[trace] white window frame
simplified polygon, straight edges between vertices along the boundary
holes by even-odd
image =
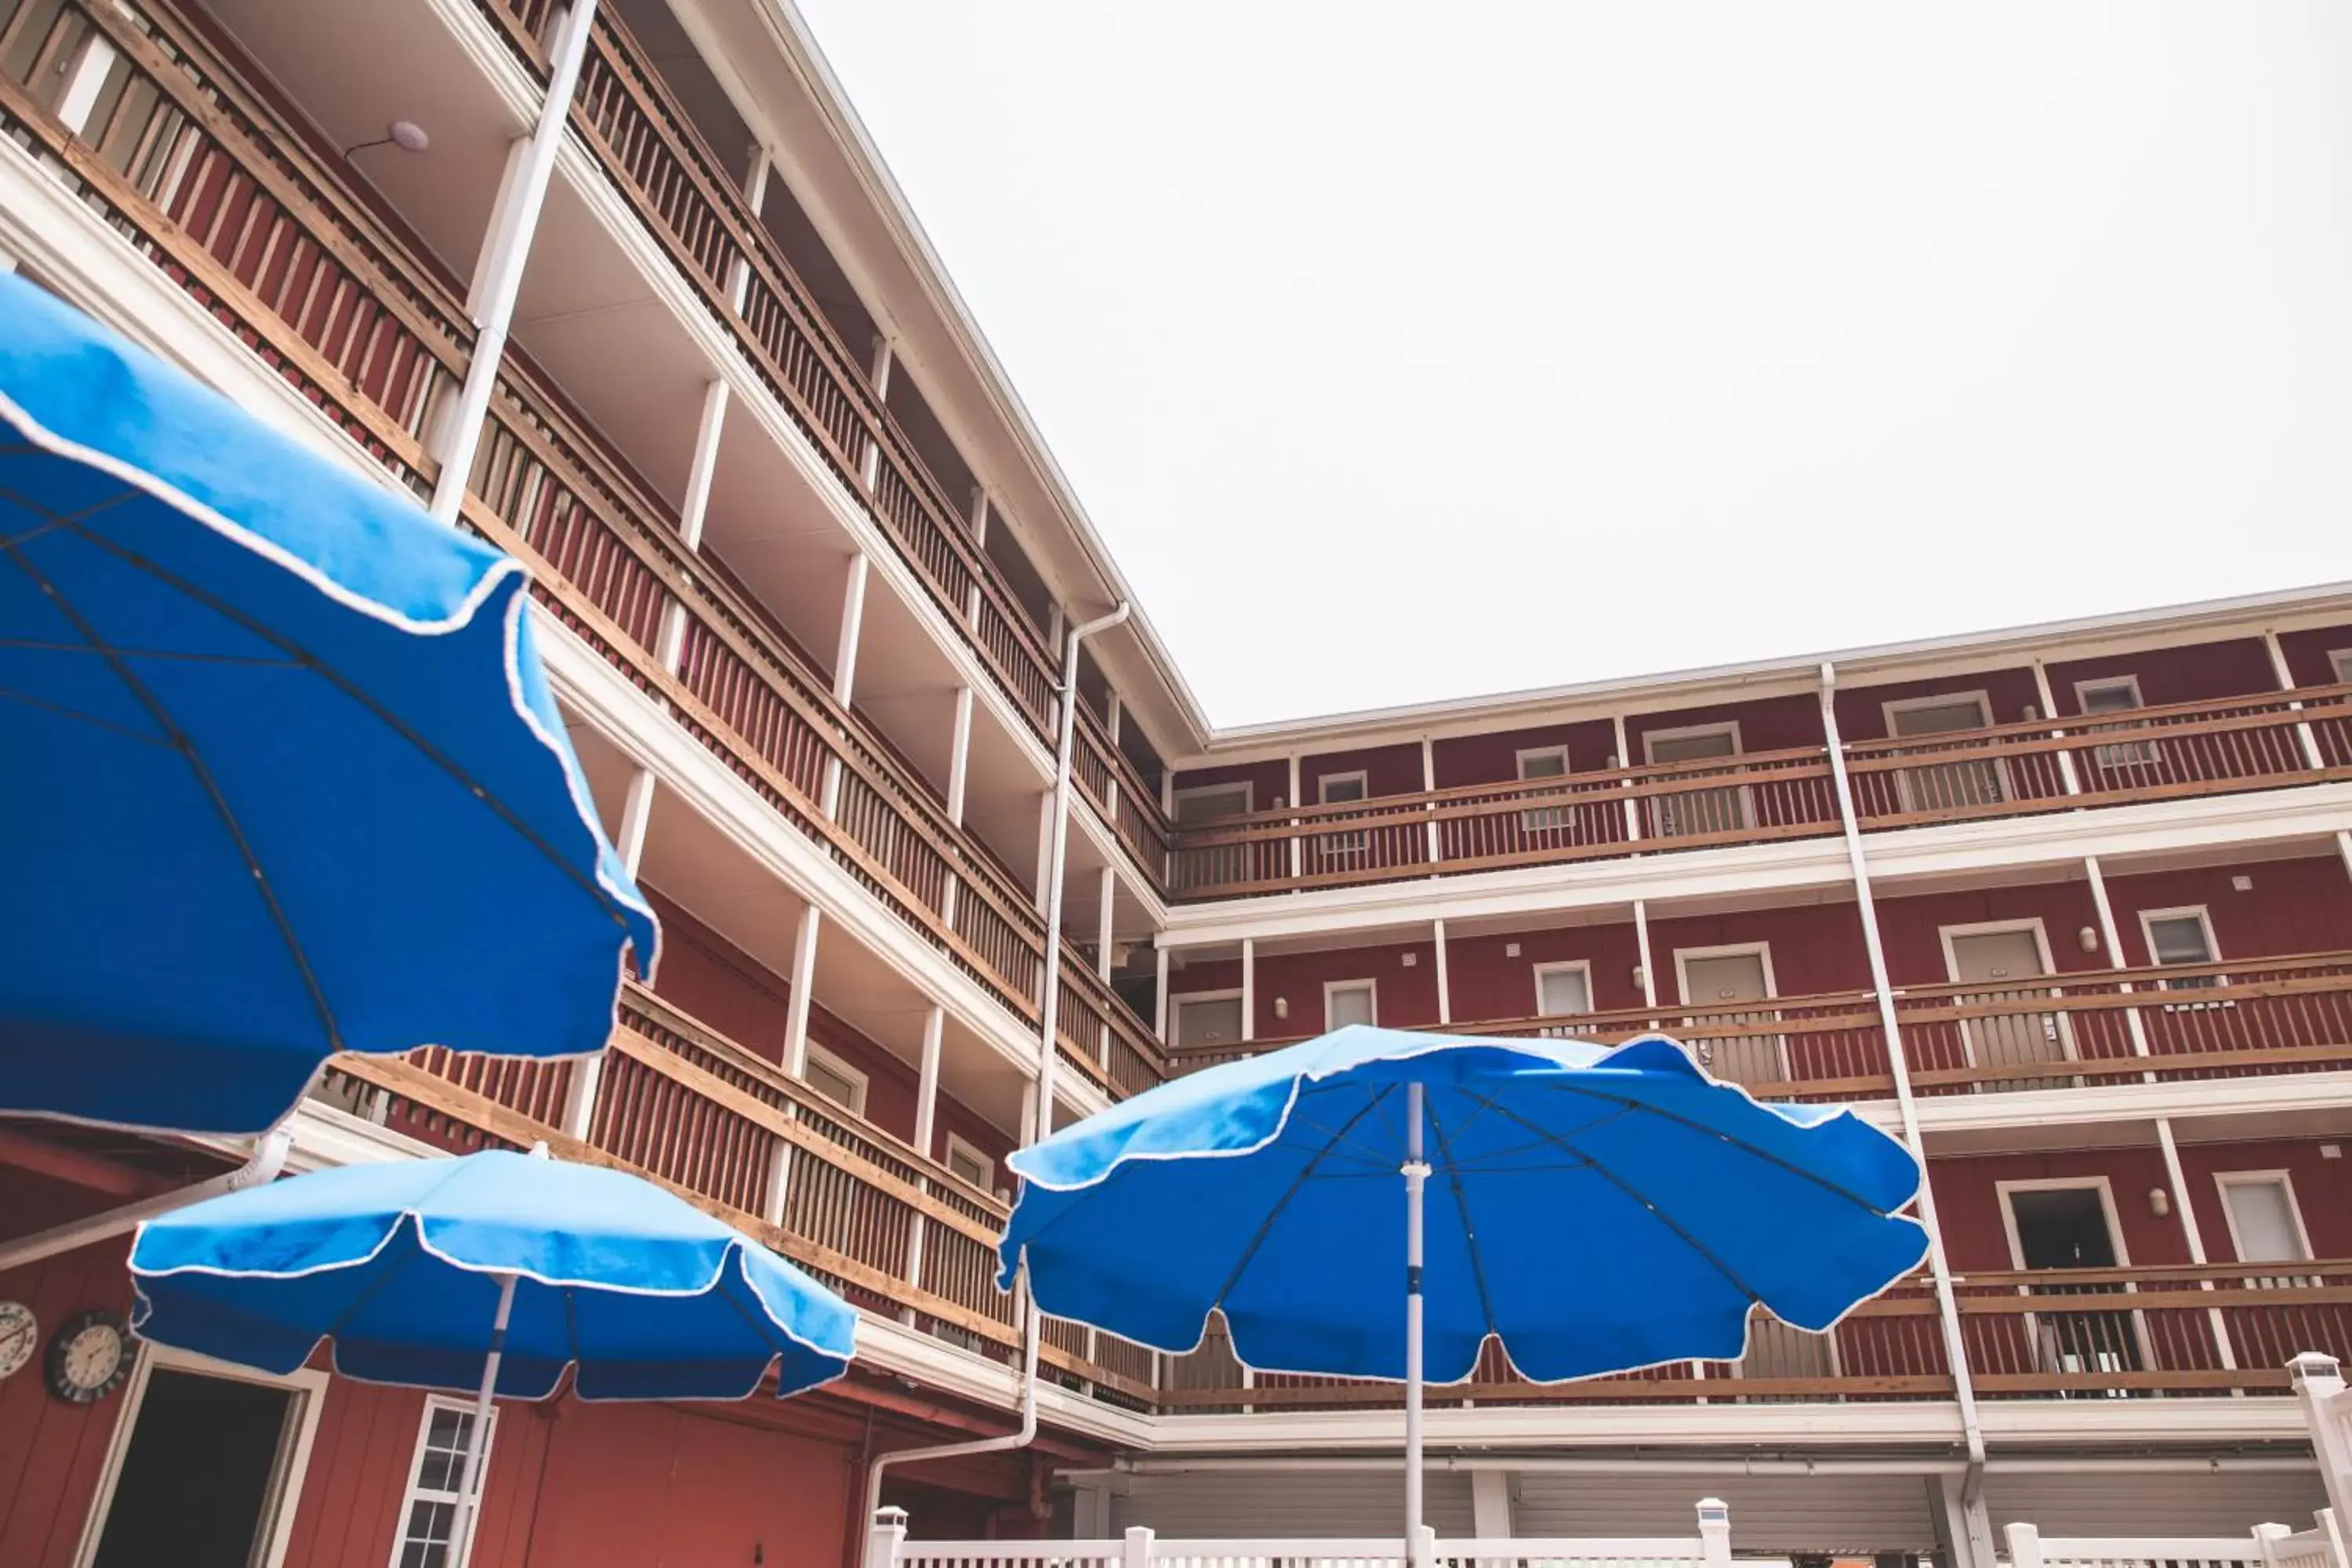
[[[1173,993],[1170,994],[1170,1039],[1171,1046],[1184,1038],[1181,1024],[1181,1012],[1185,1005],[1197,1003],[1231,1002],[1246,1005],[1244,993],[1240,987],[1221,990]],[[1229,1043],[1236,1047],[1244,1043],[1249,1033],[1246,1015],[1241,1018],[1242,1037]]]
[[[1336,993],[1361,990],[1370,993],[1372,1025],[1377,1027],[1379,1020],[1378,984],[1375,978],[1365,977],[1327,981],[1322,985],[1325,1029],[1332,1028],[1332,1000]]]
[[[1181,803],[1188,798],[1212,795],[1229,795],[1238,791],[1243,800],[1242,812],[1233,815],[1246,816],[1255,812],[1255,780],[1242,779],[1215,784],[1190,785],[1172,789],[1170,798],[1171,822],[1181,815]],[[1208,820],[1225,820],[1222,817]]]
[[[1591,960],[1573,960],[1540,963],[1532,966],[1531,973],[1535,1001],[1533,1016],[1541,1017],[1556,1016],[1546,1012],[1544,1006],[1544,982],[1549,975],[1572,973],[1580,974],[1583,978],[1587,999],[1587,1012],[1597,1011],[1592,1007],[1593,994]],[[1575,1016],[1580,1015],[1556,1015],[1561,1016]]]
[[[1732,720],[1643,731],[1642,742],[1645,766],[1670,765],[1657,763],[1654,753],[1656,742],[1727,734],[1732,741],[1732,752],[1718,761],[1727,767],[1736,766],[1736,760],[1746,752],[1739,721]],[[1751,787],[1746,784],[1694,784],[1688,793],[1695,795],[1716,789],[1736,789],[1740,831],[1751,829],[1756,818]],[[1680,791],[1649,796],[1649,814],[1662,826],[1662,837],[1680,836],[1665,825],[1673,820],[1672,802],[1680,797]]]
[[[1565,743],[1519,749],[1515,752],[1515,772],[1517,782],[1541,783],[1556,777],[1559,787],[1565,789],[1570,770],[1569,750]],[[1531,832],[1556,831],[1568,826],[1568,809],[1562,805],[1525,809],[1520,815],[1522,829]],[[1556,759],[1559,765],[1559,773],[1531,781],[1526,770],[1530,758]]]
[[[307,1468],[330,1381],[327,1373],[306,1368],[283,1377],[172,1349],[150,1342],[132,1340],[134,1364],[125,1385],[100,1477],[73,1562],[74,1568],[91,1568],[121,1476],[137,1418],[153,1372],[163,1368],[288,1390],[301,1400],[290,1442],[281,1437],[278,1469],[263,1510],[270,1524],[255,1568],[283,1568],[307,1474]],[[26,1375],[39,1375],[38,1366],[27,1369]]]
[[[1357,769],[1318,775],[1315,782],[1318,807],[1337,804],[1368,807],[1370,800],[1368,769]],[[1337,858],[1362,853],[1368,846],[1368,833],[1360,829],[1349,831],[1318,831],[1313,837],[1318,854],[1327,858]],[[1336,783],[1350,783],[1359,784],[1361,792],[1356,801],[1333,802],[1328,798],[1329,787]]]
[[[1972,689],[1882,700],[1882,716],[1889,741],[1933,741],[1935,735],[1904,736],[1898,733],[1895,719],[1898,714],[1938,708],[1953,707],[1972,700],[1977,707],[1980,729],[1993,727],[1993,710],[1988,689]],[[1966,734],[1965,731],[1935,732],[1938,734]]]
[[[2158,955],[2152,926],[2158,921],[2194,919],[2202,930],[2210,963],[2223,962],[2207,906],[2200,904],[2140,910],[2137,917],[2150,968],[2161,969],[2168,966]],[[2170,981],[2158,982],[2167,989],[2195,989],[2199,984],[2210,984],[2210,979],[2184,984],[2177,984]]]
[[[2086,727],[2095,733],[2099,725],[2132,722],[2115,715],[2093,715],[2089,708],[2089,695],[2092,691],[2121,688],[2128,690],[2135,709],[2147,707],[2137,675],[2129,674],[2074,680],[2078,716],[2098,721]],[[2094,747],[2094,761],[2104,769],[2154,766],[2161,760],[2158,742],[2139,741]]]
[[[940,1163],[954,1175],[984,1192],[994,1191],[994,1176],[998,1163],[975,1144],[950,1130],[945,1132]],[[954,1170],[954,1161],[959,1156],[967,1157],[977,1164],[985,1174],[976,1181]]]
[[[2251,1267],[2258,1263],[2312,1262],[2315,1255],[2290,1171],[2282,1168],[2214,1172],[2214,1179],[2230,1239],[2233,1261]],[[2273,1184],[2284,1188],[2289,1215],[2303,1258],[2294,1260],[2248,1260],[2229,1198],[2231,1186]]]
[[[427,1493],[417,1482],[436,1410],[446,1410],[469,1420],[477,1415],[475,1402],[438,1394],[427,1394],[408,1462],[407,1482],[396,1514],[388,1568],[400,1568],[409,1525],[416,1503],[425,1500],[457,1502],[457,1491]],[[480,1526],[480,1498],[487,1489],[499,1414],[494,1407],[483,1435],[477,1468],[475,1506],[467,1521],[467,1539],[451,1543],[456,1551],[444,1556],[445,1568],[467,1568],[474,1539],[478,1539]]]
[[[2352,647],[2330,649],[2326,655],[2336,684],[2352,684]]]
[[[854,1085],[855,1091],[852,1102],[840,1108],[861,1120],[865,1118],[870,1086],[870,1075],[814,1040],[806,1042],[806,1058],[809,1063],[818,1065]],[[803,1084],[829,1103],[836,1103],[809,1084],[803,1075]]]
[[[2096,1190],[2117,1268],[2131,1268],[2124,1229],[2121,1226],[2110,1175],[2104,1174],[2082,1176],[1997,1180],[1994,1184],[2013,1271],[2028,1272],[2022,1255],[2021,1240],[2010,1194],[2017,1192],[2093,1189]]]

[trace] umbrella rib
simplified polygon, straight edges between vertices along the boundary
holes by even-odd
[[[1360,1121],[1390,1096],[1395,1086],[1387,1084],[1360,1108],[1303,1166],[1278,1201],[1271,1205],[1224,1281],[1213,1299],[1212,1305],[1220,1309],[1262,1247],[1274,1225],[1306,1182],[1314,1175],[1318,1165]]]
[[[299,668],[298,661],[289,658],[268,658],[257,656],[191,652],[117,647],[111,650],[122,658]],[[0,648],[7,648],[95,655],[102,650],[85,645],[26,638],[0,638]]]
[[[178,726],[163,701],[109,646],[59,587],[13,541],[0,540],[0,547],[43,592],[89,645],[103,655],[112,672],[163,731],[168,745],[176,750],[205,791],[251,877],[271,921],[299,973],[331,1048],[341,1049],[341,1030],[316,973],[232,806],[191,739]]]
[[[1470,1213],[1459,1167],[1454,1162],[1450,1142],[1433,1104],[1429,1111],[1429,1125],[1437,1143],[1442,1163],[1459,1214],[1486,1334],[1500,1339],[1475,1225]],[[1483,1097],[1473,1097],[1479,1110],[1492,1109],[1491,1103]]]
[[[466,770],[359,686],[315,654],[236,608],[127,547],[70,521],[66,525],[83,539],[172,587],[267,642],[286,651],[296,664],[317,674],[373,715],[480,801],[598,904],[614,922],[625,928],[627,920],[618,902],[589,874],[583,873],[541,835]]]
[[[146,733],[8,688],[0,688],[0,699],[16,702],[105,731],[137,742],[167,750],[173,749],[170,742],[164,738]]]
[[[1717,1255],[1655,1202],[1598,1158],[1566,1142],[1553,1138],[1507,1108],[1496,1105],[1497,1113],[1585,1161],[1588,1167],[1642,1205],[1646,1212],[1664,1226],[1753,1303],[1761,1303],[1762,1297]]]
[[[1649,1103],[1621,1096],[1605,1094],[1581,1086],[1555,1082],[1537,1086],[1551,1091],[1578,1094],[1617,1105],[1626,1110],[1654,1117],[1719,1140],[1763,1162],[1805,1180],[1876,1216],[1886,1217],[1892,1213],[1831,1180],[1725,1131]],[[1541,1129],[1529,1128],[1542,1137]]]

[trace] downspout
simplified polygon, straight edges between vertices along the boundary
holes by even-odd
[[[1036,1086],[1036,1136],[1041,1139],[1051,1131],[1054,1082],[1058,1054],[1055,1040],[1059,978],[1060,927],[1075,735],[1077,658],[1084,639],[1125,622],[1131,615],[1131,604],[1123,600],[1112,613],[1073,627],[1066,635],[1059,694],[1060,710],[1045,927],[1045,952],[1041,987],[1041,1052]],[[1041,1319],[1023,1280],[1021,1290],[1024,1332],[1019,1427],[1003,1436],[890,1452],[875,1457],[868,1464],[863,1518],[869,1528],[878,1511],[884,1470],[893,1465],[1013,1450],[1028,1446],[1036,1435]]]
[[[1927,1156],[1879,928],[1865,854],[1834,708],[1834,665],[1824,660],[1820,667],[1819,700],[1828,755],[1904,1139],[1921,1164],[1921,1180],[1916,1204],[1928,1237],[1928,1259],[1969,1458],[1961,1499],[1971,1522],[1984,1516],[1982,1498],[1987,1453],[1958,1312],[1956,1295],[1937,1216]],[[1991,1568],[1990,1537],[1970,1546],[1980,1568]]]
[[[277,1178],[291,1152],[294,1142],[290,1131],[283,1124],[257,1139],[246,1163],[236,1169],[193,1184],[145,1198],[0,1245],[0,1273],[15,1269],[129,1232],[148,1219],[225,1194],[267,1184]]]
[[[527,260],[564,133],[577,82],[591,39],[596,0],[577,0],[559,24],[560,35],[553,45],[549,86],[514,188],[505,193],[494,212],[479,287],[481,298],[472,303],[478,333],[457,403],[449,415],[446,448],[428,510],[435,519],[455,525],[459,516],[509,337]]]

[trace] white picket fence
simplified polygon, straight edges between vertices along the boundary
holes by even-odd
[[[2045,1538],[2030,1523],[2012,1523],[2004,1531],[2010,1568],[2347,1568],[2342,1538],[2332,1509],[2319,1510],[2313,1528],[2297,1532],[2278,1522],[2256,1526],[2248,1535],[2206,1538]]]
[[[1160,1539],[1150,1529],[1129,1528],[1121,1539],[1013,1542],[908,1542],[904,1511],[886,1507],[876,1516],[865,1568],[1731,1568],[1728,1511],[1723,1503],[1711,1498],[1697,1504],[1696,1533],[1690,1537],[1614,1539],[1458,1539],[1441,1541],[1424,1529],[1419,1552],[1407,1553],[1403,1538],[1279,1539]]]

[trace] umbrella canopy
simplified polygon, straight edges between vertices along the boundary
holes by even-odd
[[[487,1354],[497,1345],[494,1392],[528,1400],[549,1396],[570,1367],[583,1399],[744,1398],[775,1364],[782,1395],[839,1377],[855,1353],[855,1309],[800,1270],[665,1189],[624,1173],[499,1151],[459,1158],[394,1162],[322,1171],[200,1203],[144,1224],[131,1253],[140,1335],[161,1343],[284,1374],[303,1365],[322,1342],[331,1342],[336,1370],[361,1379],[467,1393],[482,1386]]]
[[[426,1044],[541,1058],[596,1051],[608,1035],[625,948],[652,963],[655,921],[604,838],[534,647],[520,563],[430,519],[408,500],[280,435],[21,279],[0,276],[0,822],[11,892],[0,921],[0,1110],[223,1134],[260,1131],[282,1117],[333,1051],[401,1052]]]
[[[1912,1269],[1927,1252],[1925,1229],[1895,1212],[1915,1195],[1921,1171],[1903,1146],[1842,1109],[1761,1104],[1702,1073],[1673,1041],[1651,1037],[1613,1050],[1573,1042],[1461,1038],[1353,1026],[1299,1046],[1198,1072],[1124,1101],[1011,1156],[1024,1185],[1000,1250],[1005,1285],[1024,1260],[1039,1306],[1172,1352],[1196,1345],[1211,1309],[1223,1309],[1237,1358],[1260,1370],[1397,1378],[1409,1373],[1403,1271],[1410,1215],[1398,1181],[1414,1144],[1408,1103],[1423,1100],[1421,1149],[1426,1163],[1425,1338],[1428,1376],[1441,1382],[1468,1377],[1489,1334],[1527,1378],[1551,1382],[1688,1359],[1738,1358],[1756,1303],[1801,1329],[1820,1330]]]

